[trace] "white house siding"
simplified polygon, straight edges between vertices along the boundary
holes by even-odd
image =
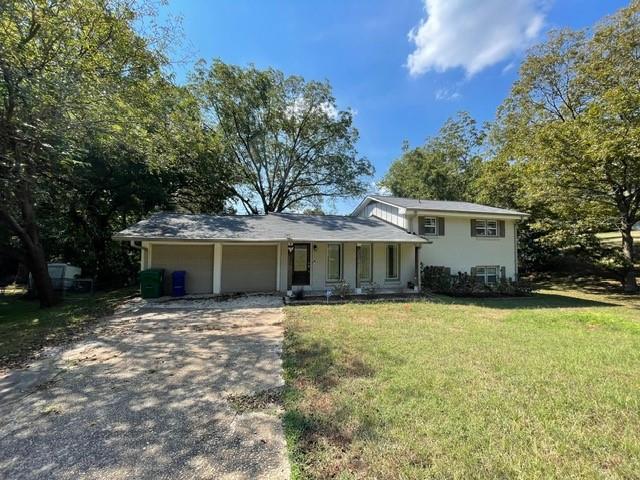
[[[386,243],[373,243],[373,282],[377,283],[381,290],[387,289],[398,290],[406,288],[409,281],[414,281],[415,277],[414,259],[415,245],[400,243],[399,259],[400,271],[400,276],[398,280],[386,280]],[[327,253],[327,242],[311,243],[311,284],[307,286],[293,286],[294,290],[302,289],[306,291],[322,292],[336,284],[326,280]],[[356,285],[356,242],[346,242],[341,243],[343,250],[343,277],[353,290]],[[285,273],[282,285],[286,285],[286,262],[283,267]]]
[[[471,219],[496,219],[496,217],[489,217],[477,216],[473,217],[451,216],[445,216],[445,236],[427,237],[432,243],[424,245],[421,250],[420,260],[424,265],[443,266],[451,268],[452,275],[458,272],[470,272],[471,268],[477,266],[496,266],[505,267],[506,277],[516,278],[515,220],[505,220],[505,237],[492,238],[472,237],[470,223]],[[418,231],[417,218],[411,217],[411,231]]]
[[[399,208],[379,202],[370,202],[362,211],[361,216],[364,217],[374,216],[392,224],[399,226],[404,229],[406,228],[404,214],[400,212]]]

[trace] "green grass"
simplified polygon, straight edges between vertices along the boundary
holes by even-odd
[[[610,246],[622,246],[622,238],[620,232],[604,232],[596,234],[596,237],[604,244]],[[635,243],[640,241],[640,231],[633,231],[632,234]]]
[[[285,426],[295,478],[637,478],[640,471],[640,311],[636,303],[558,291],[524,299],[454,300],[444,298],[428,303],[288,307],[286,311],[285,361]]]
[[[37,301],[25,299],[21,292],[10,292],[0,296],[0,367],[13,366],[19,364],[44,346],[54,344],[65,339],[79,331],[101,316],[108,315],[126,296],[131,295],[132,290],[119,290],[111,292],[92,295],[71,295],[66,297],[63,303],[49,309],[40,309]]]

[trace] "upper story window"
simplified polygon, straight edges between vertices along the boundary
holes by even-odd
[[[485,237],[498,237],[498,220],[475,220],[475,235]]]
[[[424,234],[427,235],[434,235],[434,236],[438,234],[437,222],[437,218],[435,217],[423,217],[424,230]]]

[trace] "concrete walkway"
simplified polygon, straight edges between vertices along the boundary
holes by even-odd
[[[251,401],[253,395],[262,392],[272,401],[283,384],[281,360],[282,336],[282,312],[280,299],[270,297],[254,298],[249,302],[241,300],[198,305],[196,310],[186,301],[170,309],[151,305],[133,307],[116,315],[97,330],[92,337],[50,353],[27,368],[12,371],[0,378],[0,478],[107,479],[144,478],[152,479],[257,478],[283,479],[289,476],[279,405]],[[246,400],[249,408],[239,408],[238,398]]]

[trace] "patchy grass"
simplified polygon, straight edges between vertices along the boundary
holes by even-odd
[[[622,246],[622,237],[620,232],[615,232],[605,232],[596,234],[596,237],[604,244],[610,246]],[[632,234],[635,243],[640,241],[640,231],[633,231]]]
[[[18,365],[30,358],[44,346],[59,343],[82,331],[100,317],[110,314],[117,305],[125,298],[133,294],[133,290],[118,290],[112,292],[93,295],[68,295],[62,304],[49,309],[40,309],[37,301],[25,299],[21,291],[7,292],[0,296],[0,368]]]
[[[633,303],[582,293],[562,292],[539,293],[530,298],[470,300],[440,298],[428,303],[287,307],[284,361],[287,386],[284,397],[285,425],[295,478],[633,478],[640,472],[640,309]]]

